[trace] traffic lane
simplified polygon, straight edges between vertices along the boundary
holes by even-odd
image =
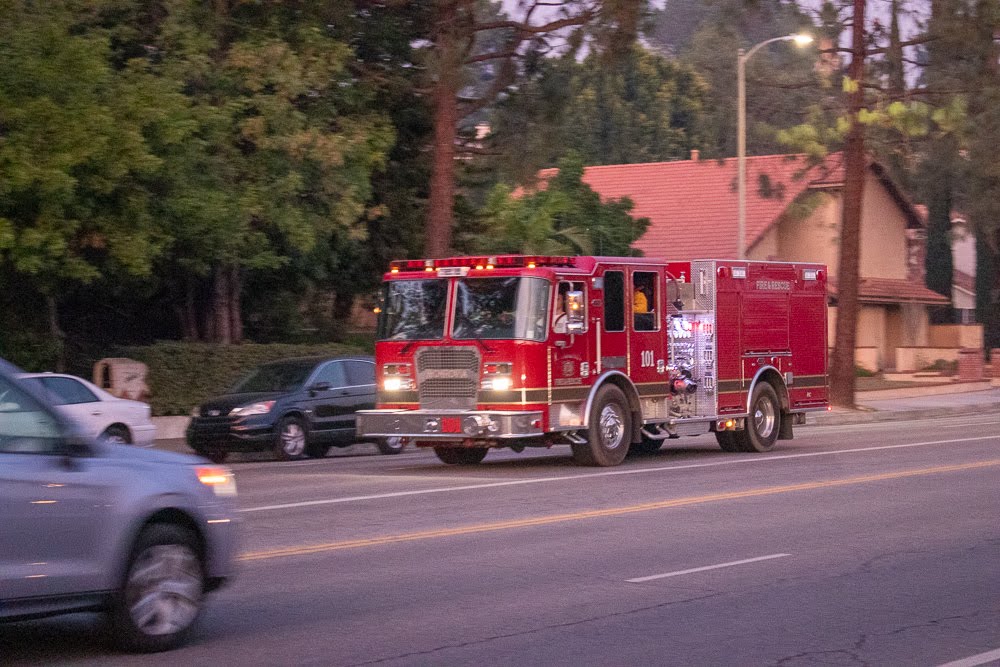
[[[270,462],[247,463],[234,466],[243,505],[247,507],[270,506],[322,499],[324,491],[335,482],[342,496],[367,496],[369,482],[377,487],[376,492],[404,491],[442,486],[464,486],[469,478],[498,480],[585,474],[596,469],[574,466],[567,446],[557,446],[549,450],[529,449],[522,453],[495,449],[480,466],[445,466],[428,450],[412,448],[397,456],[356,456],[284,463]],[[974,435],[1000,431],[1000,419],[995,414],[991,420],[980,420],[967,425],[957,420],[937,420],[919,423],[816,427],[799,428],[795,441],[781,441],[772,456],[794,453],[821,453],[859,446],[881,446],[908,442],[931,435],[942,440],[968,433]],[[726,460],[713,435],[669,441],[650,461],[680,463],[690,459],[705,462]],[[379,480],[351,476],[356,474],[385,476],[393,479]],[[646,457],[638,457],[626,462],[627,466]],[[755,458],[757,455],[737,455],[737,458]]]
[[[537,526],[249,561],[238,583],[215,598],[193,645],[168,655],[139,658],[100,655],[83,625],[63,636],[27,623],[20,631],[0,630],[12,658],[87,664],[208,664],[212,663],[357,665],[378,662],[405,665],[504,664],[798,664],[825,659],[873,664],[934,664],[995,648],[1000,622],[997,604],[1000,535],[996,520],[997,468],[975,468],[921,477],[910,477],[715,502]],[[634,584],[628,579],[780,554],[785,556]],[[43,636],[50,646],[34,645]]]
[[[693,462],[688,457],[674,465],[663,454],[634,460],[618,468],[525,478],[514,475],[507,482],[473,476],[484,467],[519,470],[532,461],[509,461],[467,468],[448,468],[448,482],[435,487],[359,495],[340,495],[337,476],[332,476],[327,494],[289,506],[253,506],[244,499],[241,514],[245,529],[245,551],[252,552],[346,541],[379,539],[385,535],[430,532],[505,522],[559,520],[559,516],[581,512],[615,511],[618,507],[641,508],[651,505],[678,505],[704,498],[723,501],[756,494],[770,495],[798,485],[804,491],[824,485],[850,484],[869,477],[922,476],[940,474],[951,466],[990,466],[1000,469],[999,436],[972,436],[917,446],[882,446],[890,449],[853,448],[849,451],[793,453],[753,456],[729,455],[717,451]]]

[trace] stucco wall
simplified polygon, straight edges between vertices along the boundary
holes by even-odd
[[[866,177],[864,199],[862,207],[863,217],[861,225],[860,276],[900,279],[907,279],[907,252],[906,219],[899,207],[882,184],[874,174],[869,173]]]
[[[982,350],[984,345],[983,330],[983,325],[936,325],[930,326],[928,339],[925,344],[934,347],[973,348]]]
[[[835,276],[839,250],[839,230],[840,216],[839,195],[835,196],[829,193],[816,191],[805,194],[808,199],[807,204],[813,204],[811,212],[803,219],[785,215],[776,227],[778,253],[784,261],[803,261],[827,264],[829,275]]]
[[[954,268],[971,276],[976,274],[976,257],[975,238],[965,223],[957,223],[952,225],[952,251]]]

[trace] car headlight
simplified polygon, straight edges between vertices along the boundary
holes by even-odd
[[[237,495],[236,485],[233,473],[228,468],[221,466],[198,466],[194,469],[197,477],[200,482],[211,489],[216,496],[225,497],[233,497]]]
[[[275,401],[264,401],[242,406],[239,406],[232,409],[229,414],[239,416],[253,415],[268,414],[275,403]]]

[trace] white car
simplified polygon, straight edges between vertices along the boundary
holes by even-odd
[[[55,373],[28,373],[17,376],[22,380],[33,385],[46,396],[59,411],[82,427],[87,435],[112,442],[148,446],[152,444],[156,428],[152,422],[150,406],[146,403],[116,397],[87,381],[75,376]]]

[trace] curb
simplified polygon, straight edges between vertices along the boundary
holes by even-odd
[[[992,402],[972,405],[932,408],[924,408],[904,410],[885,410],[863,409],[850,411],[819,413],[812,415],[807,415],[806,426],[845,425],[879,422],[908,421],[949,416],[977,415],[986,412],[993,412],[1000,411],[1000,402]]]

